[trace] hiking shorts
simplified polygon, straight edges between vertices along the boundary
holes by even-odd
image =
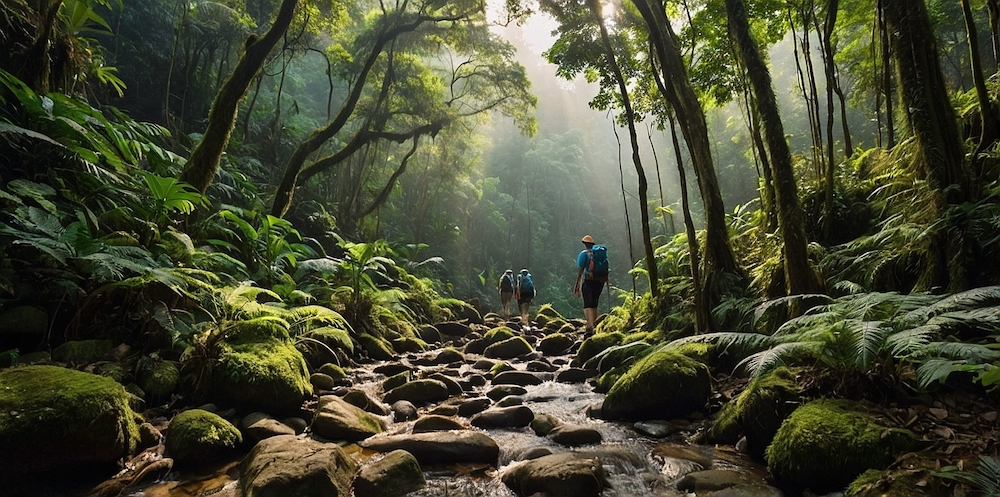
[[[521,304],[530,304],[533,300],[534,296],[533,292],[529,293],[523,292],[519,294],[518,302],[519,306]]]
[[[500,292],[500,297],[501,303],[504,307],[505,306],[512,300],[513,296],[513,292]]]
[[[602,292],[605,282],[600,280],[595,280],[589,279],[583,281],[581,291],[585,308],[597,308],[598,306],[599,298]]]

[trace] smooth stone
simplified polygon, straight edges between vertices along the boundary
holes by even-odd
[[[601,443],[603,438],[601,434],[598,430],[585,426],[569,424],[563,424],[556,427],[549,432],[547,437],[557,443],[567,446],[576,446]]]
[[[505,485],[520,495],[528,496],[539,494],[549,497],[598,497],[604,489],[609,487],[604,470],[599,457],[589,457],[573,452],[565,452],[540,457],[516,464],[502,474],[501,479]]]
[[[548,455],[553,454],[552,448],[541,446],[537,446],[528,448],[520,452],[514,460],[521,461],[536,459]]]
[[[492,400],[486,397],[476,397],[478,398],[469,399],[458,405],[458,415],[465,417],[470,417],[485,410],[491,406],[493,402]]]
[[[505,371],[495,376],[492,381],[492,384],[497,385],[509,385],[528,386],[541,384],[543,381],[539,376],[533,373],[525,371],[511,370],[513,371]]]
[[[634,429],[641,434],[655,438],[664,438],[676,432],[677,428],[671,423],[667,421],[657,420],[653,420],[649,421],[641,421],[633,424]]]
[[[401,449],[411,453],[421,464],[478,463],[485,463],[496,465],[499,455],[499,447],[493,439],[481,431],[464,430],[460,431],[445,431],[373,437],[359,443],[363,447],[383,452]]]
[[[595,376],[596,372],[592,370],[587,370],[582,368],[572,367],[560,371],[556,373],[555,378],[557,382],[566,383],[581,383]]]
[[[534,418],[534,413],[525,405],[516,406],[501,408],[490,408],[472,417],[470,423],[474,426],[481,428],[510,428],[525,427],[529,425]]]
[[[494,401],[497,401],[510,395],[523,395],[527,393],[527,390],[520,386],[514,385],[500,385],[492,388],[486,392],[486,396]]]
[[[546,436],[556,427],[563,424],[561,420],[550,414],[544,413],[536,414],[530,425],[533,431],[539,436]]]
[[[675,486],[680,491],[700,493],[720,490],[740,485],[752,483],[742,474],[738,472],[729,470],[711,470],[698,471],[686,474],[678,480]]]
[[[393,415],[393,420],[396,422],[403,422],[417,419],[419,413],[413,403],[405,400],[401,400],[396,402],[392,403],[391,408]]]
[[[509,395],[501,399],[496,403],[496,407],[508,407],[517,405],[521,405],[524,403],[524,399],[522,397],[513,395]]]
[[[402,450],[397,450],[389,453],[382,458],[362,468],[353,484],[353,488],[355,497],[400,497],[422,488],[427,484],[418,460],[411,454]]]
[[[417,433],[452,430],[460,430],[466,428],[456,420],[448,417],[437,415],[428,415],[420,418],[415,422],[412,428],[412,433]]]

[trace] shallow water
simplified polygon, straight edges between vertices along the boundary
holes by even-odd
[[[428,482],[426,487],[409,495],[413,497],[511,497],[517,495],[500,481],[500,475],[515,463],[519,454],[531,447],[548,447],[555,453],[570,450],[598,456],[606,472],[610,487],[603,492],[603,497],[676,497],[690,495],[675,489],[674,483],[686,473],[708,468],[690,459],[665,456],[677,451],[660,451],[657,446],[686,447],[694,450],[715,469],[734,469],[751,476],[755,481],[765,481],[766,470],[735,451],[687,444],[687,440],[695,434],[698,424],[692,424],[689,431],[682,431],[660,441],[637,433],[631,423],[599,420],[587,416],[588,407],[602,403],[604,395],[594,392],[589,384],[570,384],[547,381],[539,385],[525,387],[524,404],[537,414],[549,414],[564,422],[592,427],[602,433],[603,443],[570,448],[558,444],[545,437],[539,437],[530,428],[485,430],[501,447],[497,468],[483,464],[427,466],[423,468]],[[149,482],[124,494],[133,497],[240,497],[235,481],[238,477],[238,461],[230,461],[217,467],[204,469],[199,473],[171,471],[156,481]],[[378,363],[356,370],[352,377],[354,387],[365,391],[373,398],[381,398],[381,384],[386,376],[370,372]],[[80,483],[86,487],[73,491],[45,492],[41,489],[23,495],[85,496],[93,485]],[[378,455],[349,444],[346,449],[361,461]],[[413,422],[394,423],[386,416],[390,432],[408,432]],[[465,363],[460,368],[460,377],[478,372]],[[493,385],[487,384],[469,395],[482,395]]]

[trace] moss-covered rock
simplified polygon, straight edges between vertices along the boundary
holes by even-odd
[[[242,442],[242,436],[239,430],[232,424],[216,414],[200,409],[191,409],[180,413],[171,420],[164,442],[167,454],[174,459],[175,464],[183,466],[192,466],[215,459],[233,449]]]
[[[326,363],[321,366],[318,370],[318,372],[325,374],[333,378],[335,382],[343,379],[347,377],[347,373],[343,368],[336,364],[332,363]]]
[[[763,459],[765,450],[786,417],[791,413],[799,399],[798,390],[793,371],[783,367],[750,382],[735,400],[726,404],[719,413],[710,433],[710,439],[723,443],[735,444],[741,432],[746,436],[749,454],[758,459]]]
[[[339,440],[358,441],[382,432],[384,428],[380,420],[358,407],[334,395],[327,395],[320,397],[311,427],[313,432],[322,437],[332,440]]]
[[[574,365],[580,366],[593,357],[602,351],[610,347],[621,344],[625,336],[620,332],[614,332],[610,333],[602,333],[596,334],[586,339],[581,345],[573,361]]]
[[[441,333],[433,325],[427,324],[422,324],[418,329],[418,335],[424,342],[430,344],[439,343],[443,341]]]
[[[394,450],[377,461],[363,468],[354,482],[354,493],[356,497],[401,497],[425,486],[426,482],[420,464],[412,454],[403,450]]]
[[[464,348],[464,353],[479,354],[483,354],[488,347],[494,344],[511,338],[518,335],[512,329],[506,326],[501,326],[489,330],[483,337],[472,340],[467,343]]]
[[[483,318],[477,309],[467,302],[452,298],[436,299],[434,303],[441,308],[446,309],[455,320],[464,321],[474,324],[483,324]]]
[[[257,410],[275,414],[282,414],[296,412],[306,397],[312,394],[308,368],[302,355],[289,341],[276,338],[265,338],[258,342],[252,341],[225,344],[218,360],[210,372],[210,394],[207,400],[249,411]]]
[[[606,418],[639,420],[648,419],[669,419],[686,415],[704,408],[711,393],[711,377],[707,366],[681,354],[668,350],[658,350],[637,362],[610,389],[603,403],[602,413]]]
[[[502,361],[495,364],[490,368],[489,373],[495,376],[507,371],[516,370],[513,366],[504,361]]]
[[[136,382],[150,398],[146,400],[160,400],[167,399],[176,389],[181,374],[175,362],[155,359],[147,357],[139,361],[136,371]]]
[[[358,469],[357,463],[337,444],[320,442],[309,438],[290,435],[281,435],[265,439],[258,443],[241,463],[239,481],[240,493],[245,497],[303,496],[346,497],[351,495],[351,481]]]
[[[524,338],[517,336],[493,344],[486,348],[484,352],[485,356],[490,358],[505,359],[511,359],[532,352],[533,348]]]
[[[653,345],[642,341],[639,342],[625,343],[607,348],[588,360],[583,366],[584,369],[596,370],[598,373],[602,374],[613,369],[633,364],[637,360],[642,358],[653,350]]]
[[[554,355],[562,353],[569,349],[574,343],[573,339],[562,333],[553,333],[543,338],[537,346],[538,350],[547,355]]]
[[[400,353],[413,352],[422,352],[428,349],[428,344],[422,340],[414,337],[403,336],[392,341],[392,347],[395,351]]]
[[[880,425],[874,417],[860,410],[856,404],[849,401],[820,399],[813,401],[798,408],[783,422],[766,451],[766,460],[771,471],[780,483],[801,489],[807,488],[816,493],[826,493],[843,489],[867,469],[883,469],[895,460],[896,454],[916,448],[913,434],[905,430],[893,429]]]
[[[104,360],[108,358],[113,345],[110,340],[80,340],[65,342],[52,350],[52,359],[56,361],[71,364],[88,364]]]
[[[559,313],[551,304],[546,303],[539,307],[536,313],[536,321],[539,316],[544,316],[551,319],[559,320],[565,322],[566,318]]]
[[[369,358],[376,360],[392,360],[395,356],[395,352],[392,348],[390,343],[384,339],[367,333],[360,333],[357,338],[360,347]]]
[[[628,371],[631,366],[629,365],[624,365],[606,372],[598,377],[595,386],[595,392],[600,393],[605,393],[609,392],[612,386]]]
[[[113,473],[116,461],[134,451],[139,438],[136,416],[129,404],[130,396],[122,385],[106,377],[55,366],[28,366],[0,371],[0,477],[0,482],[40,472],[82,466],[105,466]]]

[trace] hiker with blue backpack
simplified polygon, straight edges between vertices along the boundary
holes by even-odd
[[[586,322],[586,333],[590,334],[594,332],[595,323],[598,316],[598,302],[604,286],[609,280],[609,265],[607,257],[607,247],[597,244],[591,235],[585,235],[581,241],[586,247],[577,257],[578,276],[573,290],[575,295],[582,295],[584,311]]]
[[[535,294],[532,278],[530,273],[526,268],[521,270],[517,277],[515,287],[515,299],[517,300],[521,316],[521,324],[522,328],[529,326],[529,310]]]

